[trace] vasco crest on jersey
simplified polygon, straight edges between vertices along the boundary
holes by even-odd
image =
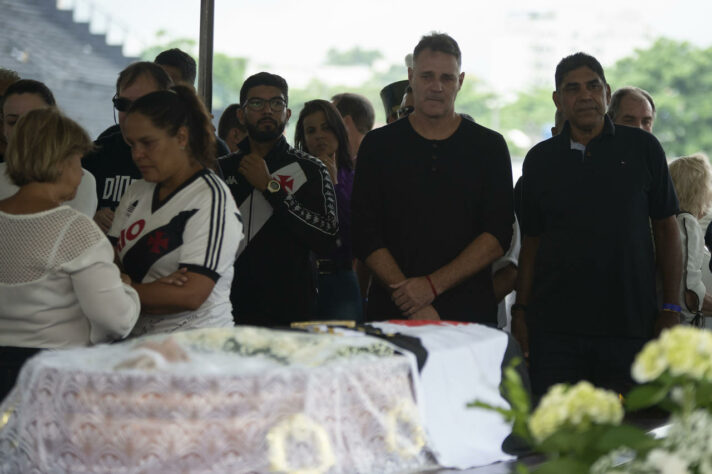
[[[117,245],[120,253],[125,246],[130,246],[123,257],[124,268],[127,274],[135,281],[142,281],[148,271],[154,263],[162,257],[183,245],[183,234],[188,220],[197,213],[197,209],[183,211],[173,217],[167,224],[149,230],[145,229],[145,221],[141,219],[134,222],[126,229],[122,230]]]

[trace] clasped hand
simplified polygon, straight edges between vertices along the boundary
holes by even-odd
[[[398,283],[390,285],[393,290],[391,297],[393,302],[401,311],[405,316],[411,316],[423,308],[429,305],[434,299],[434,295],[430,285],[425,277],[417,277],[413,278],[409,278]]]

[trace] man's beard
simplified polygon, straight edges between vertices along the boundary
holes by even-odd
[[[283,132],[287,122],[278,122],[277,120],[273,120],[275,127],[270,130],[262,130],[258,129],[259,123],[256,126],[248,122],[245,124],[249,137],[256,142],[271,142],[278,138]]]

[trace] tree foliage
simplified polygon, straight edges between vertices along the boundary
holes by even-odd
[[[365,50],[357,46],[345,51],[339,51],[334,48],[328,49],[327,54],[326,63],[330,65],[341,66],[361,65],[372,66],[375,61],[382,58],[383,56],[381,52],[377,50]]]
[[[654,99],[657,113],[653,131],[664,147],[668,157],[690,154],[697,151],[712,152],[712,136],[709,132],[712,128],[712,47],[703,49],[686,42],[680,42],[665,38],[659,38],[649,48],[636,50],[632,55],[620,60],[611,68],[607,78],[613,89],[628,85],[640,87],[650,92]]]
[[[712,48],[702,49],[689,43],[660,38],[647,48],[638,50],[607,68],[607,78],[612,88],[633,85],[646,89],[653,95],[658,109],[654,132],[663,145],[669,157],[701,151],[712,153],[712,109]],[[468,73],[456,103],[456,111],[470,115],[479,123],[499,131],[506,137],[513,157],[523,157],[531,146],[549,137],[555,111],[550,89],[540,88],[517,92],[506,98],[493,92],[485,82]],[[334,94],[347,91],[364,95],[374,104],[377,122],[383,123],[385,118],[379,92],[387,84],[408,78],[404,65],[394,64],[386,70],[373,69],[373,63],[383,57],[379,51],[362,49],[357,46],[347,51],[329,50],[325,60],[326,64],[348,66],[359,65],[370,68],[371,77],[358,87],[326,84],[316,75],[305,87],[290,87],[290,107],[295,115],[293,124],[305,101],[319,98],[329,100]],[[216,113],[238,100],[239,90],[244,80],[248,63],[247,59],[216,52],[213,62],[213,102]],[[157,44],[144,50],[141,57],[152,61],[161,50],[177,47],[196,57],[196,41],[187,38],[169,39],[162,30],[156,36]],[[289,127],[290,137],[294,130]]]

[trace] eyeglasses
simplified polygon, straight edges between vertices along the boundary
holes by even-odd
[[[286,101],[280,97],[275,97],[270,99],[254,98],[248,99],[245,105],[251,109],[251,110],[258,111],[263,109],[266,103],[269,103],[270,109],[275,112],[280,112],[285,109],[287,105]]]
[[[121,97],[115,96],[112,99],[114,108],[120,112],[126,112],[131,106],[133,102],[129,99]]]
[[[397,111],[398,118],[403,118],[409,115],[413,112],[414,112],[414,106],[406,106],[399,108]]]

